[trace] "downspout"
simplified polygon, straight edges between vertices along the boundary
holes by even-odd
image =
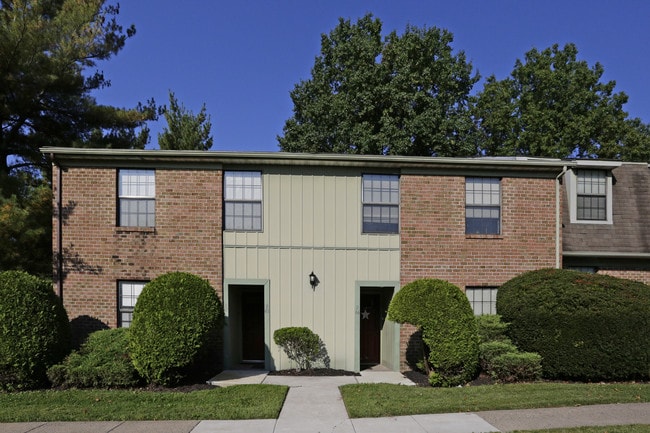
[[[62,209],[63,211],[62,200],[62,189],[63,183],[62,181],[63,171],[60,165],[55,162],[54,155],[50,154],[54,165],[58,168],[56,201],[57,221],[57,247],[56,258],[57,268],[56,272],[57,276],[57,292],[59,297],[63,302],[63,242],[62,238],[63,220]]]
[[[562,177],[566,174],[567,170],[566,164],[563,168],[561,173],[557,175],[555,179],[556,187],[556,236],[556,253],[555,268],[560,270],[561,264],[561,255],[560,251],[561,247],[561,206],[561,197],[560,182]]]

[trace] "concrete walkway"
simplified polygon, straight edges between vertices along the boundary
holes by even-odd
[[[290,387],[278,420],[209,421],[82,422],[18,423],[0,424],[0,433],[211,433],[215,432],[232,433],[256,432],[263,433],[323,433],[327,432],[346,433],[468,433],[509,431],[523,429],[537,429],[582,426],[597,426],[635,424],[650,424],[650,403],[587,406],[564,408],[496,411],[467,413],[420,415],[380,418],[349,419],[338,386],[351,383],[371,383],[384,382],[408,385],[413,383],[399,373],[384,371],[366,371],[360,376],[305,377],[273,376],[261,371],[247,370],[225,372],[215,378],[213,383],[223,386],[245,383],[260,383],[286,385]]]

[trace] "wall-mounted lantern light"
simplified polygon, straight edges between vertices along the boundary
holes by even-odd
[[[309,282],[313,290],[315,290],[316,286],[319,284],[319,280],[317,276],[315,275],[313,271],[309,274]]]

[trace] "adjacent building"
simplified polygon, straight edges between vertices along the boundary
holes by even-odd
[[[223,338],[223,367],[233,369],[243,363],[263,363],[266,369],[291,368],[287,357],[272,341],[273,330],[288,326],[307,326],[323,339],[333,368],[356,371],[377,363],[396,371],[408,369],[407,359],[414,346],[412,327],[387,321],[385,312],[393,295],[405,284],[422,277],[446,279],[466,292],[476,314],[493,313],[497,288],[510,278],[529,270],[567,265],[593,271],[646,278],[649,244],[638,238],[632,246],[625,243],[618,221],[633,221],[641,232],[648,205],[647,165],[523,158],[480,158],[476,159],[300,154],[43,148],[52,157],[55,210],[53,240],[57,292],[62,297],[78,341],[97,328],[129,326],[137,297],[146,282],[167,271],[188,271],[209,280],[224,304],[226,323]],[[636,211],[621,210],[634,200],[617,196],[624,185],[634,190]],[[601,238],[603,231],[620,242],[584,243],[586,237]]]

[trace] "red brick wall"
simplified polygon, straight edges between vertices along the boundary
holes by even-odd
[[[465,235],[465,176],[431,176],[401,175],[401,286],[420,278],[435,278],[449,281],[464,290],[465,286],[498,286],[522,272],[543,268],[555,267],[556,249],[555,232],[556,228],[555,193],[555,179],[503,178],[501,184],[501,206],[502,214],[500,235]],[[409,343],[411,328],[402,333],[401,346],[401,369],[408,368],[406,361],[407,349],[413,350],[414,345]]]
[[[222,229],[221,225],[222,193],[222,171],[200,170],[156,170],[156,228],[129,228],[117,227],[117,170],[113,168],[71,168],[63,173],[62,203],[64,208],[63,233],[63,303],[72,322],[77,342],[90,331],[105,327],[116,327],[118,315],[118,280],[150,280],[163,273],[174,271],[183,271],[193,273],[209,280],[222,297]],[[55,215],[53,240],[55,255],[57,251],[57,223]],[[55,166],[55,202],[58,171]]]
[[[636,281],[641,282],[645,284],[650,284],[650,270],[646,269],[645,270],[641,269],[636,270],[624,269],[606,269],[600,268],[597,273],[599,274],[603,274],[619,278],[622,278]]]

